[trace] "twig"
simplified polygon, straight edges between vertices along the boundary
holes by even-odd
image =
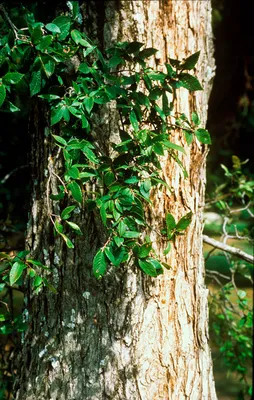
[[[17,35],[18,29],[13,23],[10,19],[9,16],[4,7],[3,4],[0,4],[0,9],[3,13],[6,19],[10,25],[14,33],[16,39],[18,39],[18,33]]]
[[[13,174],[21,169],[28,168],[28,165],[22,165],[24,166],[20,166],[14,169],[9,173],[4,176],[4,177],[0,182],[0,184],[4,184]]]
[[[248,262],[253,264],[254,262],[254,256],[252,256],[249,254],[239,249],[240,248],[235,248],[226,244],[211,238],[206,235],[203,235],[203,241],[208,244],[214,247],[224,251],[227,253],[233,254],[234,255]]]

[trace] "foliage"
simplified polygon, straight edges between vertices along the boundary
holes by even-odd
[[[201,143],[210,144],[210,137],[207,131],[199,127],[200,122],[197,114],[193,112],[191,123],[184,114],[177,117],[172,125],[174,99],[176,88],[183,87],[193,91],[203,89],[195,77],[186,72],[194,68],[200,53],[195,53],[182,62],[170,59],[166,65],[165,72],[156,71],[147,65],[146,60],[156,53],[156,49],[150,48],[144,49],[142,42],[117,43],[103,54],[91,41],[86,34],[78,30],[80,18],[77,2],[67,2],[72,4],[70,13],[59,16],[46,25],[35,20],[33,14],[27,11],[23,15],[27,28],[17,28],[12,24],[12,30],[1,36],[1,97],[2,111],[18,112],[20,108],[19,95],[33,97],[47,103],[50,110],[51,126],[59,125],[61,135],[52,134],[56,144],[62,151],[65,161],[65,173],[63,179],[59,176],[59,193],[50,195],[51,200],[61,202],[67,196],[72,200],[72,204],[63,210],[60,216],[50,215],[55,232],[61,236],[69,248],[73,248],[74,244],[68,236],[70,230],[79,235],[83,234],[78,225],[70,220],[76,207],[86,205],[89,211],[99,212],[102,224],[106,228],[108,238],[95,257],[93,264],[94,275],[99,279],[103,276],[109,263],[118,267],[133,255],[136,263],[146,274],[155,277],[163,272],[161,262],[155,257],[151,257],[152,248],[149,237],[143,245],[141,241],[142,234],[148,226],[144,212],[144,203],[150,203],[150,193],[153,187],[166,184],[160,178],[160,161],[158,156],[171,155],[186,173],[176,152],[186,153],[184,149],[169,140],[171,133],[177,128],[183,129],[189,145],[195,136]],[[104,137],[94,137],[94,115],[104,106],[114,101],[121,120],[120,143],[112,144],[114,155],[110,156],[104,152],[101,143]],[[164,235],[170,239],[187,227],[192,217],[188,213],[173,229],[172,234]],[[88,186],[95,183],[98,190],[90,193]]]
[[[241,260],[241,262],[227,253],[226,257],[229,273],[215,267],[212,255],[213,250],[208,254],[207,260],[214,270],[207,269],[207,275],[208,279],[213,281],[218,285],[218,289],[211,290],[209,299],[210,309],[210,327],[212,340],[219,347],[222,358],[228,372],[236,372],[243,383],[243,392],[240,397],[244,399],[252,394],[252,388],[248,379],[252,358],[252,345],[253,311],[245,290],[239,289],[239,284],[241,276],[246,286],[250,281],[253,285],[253,265]],[[246,218],[253,217],[253,189],[254,183],[250,176],[245,173],[244,168],[248,160],[243,162],[236,156],[232,156],[232,168],[230,169],[224,165],[221,166],[224,171],[225,177],[223,181],[215,190],[212,194],[207,204],[208,209],[215,211],[219,210],[221,222],[219,226],[222,232],[222,236],[224,244],[229,238],[236,243],[242,242],[249,249],[253,248],[253,226],[246,222]]]

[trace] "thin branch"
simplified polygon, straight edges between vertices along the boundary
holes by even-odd
[[[28,168],[28,165],[22,165],[24,166],[20,166],[14,169],[9,173],[4,176],[4,177],[0,182],[0,184],[4,184],[13,174],[21,169]]]
[[[227,253],[233,254],[234,255],[248,262],[253,264],[254,262],[254,256],[251,255],[237,248],[235,248],[226,244],[211,238],[206,235],[203,235],[203,241],[208,244],[214,247],[224,251]]]

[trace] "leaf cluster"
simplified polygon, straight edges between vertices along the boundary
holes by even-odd
[[[188,176],[178,156],[178,152],[185,154],[185,150],[170,139],[175,129],[182,129],[189,145],[195,136],[202,144],[210,144],[210,137],[207,131],[199,127],[200,121],[197,114],[193,112],[191,122],[184,114],[174,117],[173,113],[175,94],[176,90],[182,87],[190,91],[203,90],[197,78],[188,72],[195,68],[199,55],[199,51],[181,62],[177,60],[169,59],[163,71],[157,71],[149,66],[147,60],[158,51],[153,48],[144,48],[144,44],[139,42],[126,42],[116,43],[104,53],[80,30],[78,2],[70,2],[70,12],[57,17],[50,23],[46,24],[36,21],[31,12],[24,13],[25,27],[13,28],[1,36],[0,47],[0,103],[1,111],[18,112],[20,107],[19,95],[49,104],[51,127],[58,127],[59,134],[53,134],[56,144],[62,151],[65,162],[65,170],[58,193],[50,194],[51,200],[62,203],[67,198],[70,205],[57,216],[51,215],[55,233],[61,236],[69,248],[74,248],[69,231],[82,236],[81,228],[72,219],[76,206],[86,206],[90,212],[99,213],[102,224],[107,231],[108,238],[96,255],[93,262],[93,273],[98,279],[105,274],[108,264],[118,267],[133,257],[137,266],[148,275],[155,277],[163,272],[162,265],[156,256],[151,258],[153,251],[149,237],[144,244],[141,239],[148,227],[145,215],[145,207],[151,203],[150,194],[154,187],[167,184],[160,178],[160,157],[168,154],[180,165],[185,176]],[[104,137],[93,137],[95,116],[100,109],[111,102],[115,103],[121,121],[120,144],[113,144],[114,155],[110,157],[102,152],[100,144]],[[168,214],[166,223],[167,229],[163,234],[169,241],[189,226],[191,215],[188,214],[172,226],[174,218]],[[92,184],[99,190],[91,193],[86,188]],[[175,125],[171,122],[175,117]]]

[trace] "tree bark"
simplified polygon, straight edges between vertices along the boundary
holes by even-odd
[[[54,193],[58,184],[54,172],[61,174],[61,159],[51,138],[47,112],[42,120],[42,110],[34,109],[33,158],[34,183],[28,242],[32,249],[33,256],[54,268],[52,283],[57,289],[57,295],[45,289],[37,296],[29,293],[25,303],[29,313],[29,326],[22,349],[22,364],[19,369],[15,387],[17,400],[139,400],[216,399],[208,337],[208,323],[207,290],[204,284],[204,265],[202,251],[202,215],[204,203],[206,147],[196,142],[188,148],[181,133],[175,131],[173,140],[185,148],[187,155],[181,158],[189,178],[184,178],[178,165],[165,157],[163,161],[163,176],[173,192],[162,190],[152,194],[153,209],[146,212],[153,230],[151,234],[157,254],[172,267],[156,279],[146,277],[130,264],[119,270],[113,269],[100,281],[96,281],[91,272],[92,259],[103,240],[96,216],[81,208],[76,216],[84,235],[75,239],[75,249],[67,249],[62,240],[53,236],[47,209],[54,207],[48,200],[49,191]],[[141,41],[147,46],[159,49],[158,54],[150,63],[162,69],[168,57],[182,59],[199,50],[201,54],[197,67],[197,74],[205,90],[194,94],[184,89],[180,90],[177,100],[177,111],[187,115],[196,110],[205,124],[214,66],[212,54],[211,1],[136,0],[122,1],[111,1],[83,3],[84,21],[106,48],[114,41]],[[186,233],[176,239],[168,256],[163,255],[164,246],[156,232],[161,229],[167,212],[172,213],[177,220],[189,211],[193,212],[193,219]],[[101,124],[110,137],[112,131],[117,135],[117,123],[114,110],[109,108]]]

